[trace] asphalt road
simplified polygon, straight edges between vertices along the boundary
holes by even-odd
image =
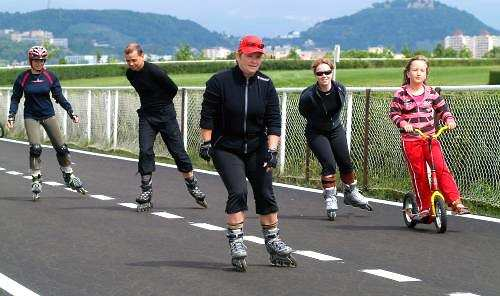
[[[369,212],[344,206],[339,198],[340,209],[336,221],[328,221],[324,213],[323,201],[319,192],[276,186],[275,191],[280,207],[280,227],[283,238],[296,250],[297,268],[281,268],[270,266],[252,201],[245,226],[246,243],[248,250],[248,273],[233,272],[224,231],[225,223],[224,209],[227,193],[218,175],[197,172],[201,187],[208,195],[209,209],[201,209],[188,194],[181,176],[174,167],[158,166],[153,178],[155,208],[149,213],[138,213],[131,207],[139,191],[136,161],[72,152],[75,173],[85,182],[90,194],[85,198],[64,188],[53,148],[43,148],[43,181],[56,183],[45,184],[39,202],[32,202],[28,166],[28,148],[25,144],[0,139],[0,295],[183,295],[468,295],[499,295],[500,247],[500,225],[498,220],[488,221],[466,217],[449,216],[446,234],[436,234],[433,225],[417,225],[415,230],[408,230],[403,222],[400,207],[388,204],[372,202],[375,212]]]

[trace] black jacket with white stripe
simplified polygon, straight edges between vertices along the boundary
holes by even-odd
[[[240,153],[251,153],[266,141],[267,135],[281,135],[281,116],[278,96],[271,79],[259,71],[253,76],[247,79],[237,65],[233,68],[214,74],[207,82],[203,98],[200,123],[200,128],[212,130],[212,145],[215,147]]]

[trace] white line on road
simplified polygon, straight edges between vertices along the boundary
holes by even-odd
[[[206,223],[189,223],[192,225],[196,227],[197,227],[209,230],[218,231],[223,231],[226,229],[215,225],[214,225]]]
[[[244,240],[253,242],[259,244],[265,244],[265,242],[263,238],[261,238],[254,236],[244,236]]]
[[[399,282],[415,282],[420,281],[422,280],[410,277],[400,274],[380,269],[365,269],[359,271],[367,273],[374,275],[389,279]]]
[[[0,167],[0,171],[6,170],[5,169],[5,168]]]
[[[4,290],[14,296],[39,296],[39,295],[18,283],[1,273],[0,274],[0,288]]]
[[[185,218],[177,215],[162,211],[163,212],[157,212],[151,213],[154,215],[165,218],[170,219],[180,219]]]
[[[123,206],[128,208],[137,209],[137,204],[133,203],[118,203],[118,205]]]
[[[24,176],[23,177],[23,178],[31,180],[32,178],[32,176],[28,175]]]
[[[62,186],[63,184],[56,182],[52,181],[48,181],[46,182],[42,182],[42,183],[52,186]]]
[[[76,193],[77,193],[79,192],[75,190],[68,187],[66,188],[65,189],[65,190]]]
[[[17,175],[15,176],[19,175],[23,175],[24,174],[16,171],[8,171],[5,173],[12,175]]]
[[[322,261],[343,261],[343,259],[327,255],[312,251],[302,250],[296,250],[298,251],[294,251],[293,253],[304,256],[308,257]]]
[[[101,200],[105,201],[109,200],[113,200],[114,198],[104,195],[90,195],[90,197]]]
[[[463,292],[457,292],[449,294],[449,296],[479,296],[481,295],[471,293]]]
[[[76,149],[71,149],[72,152],[88,155],[96,156],[113,159],[123,160],[133,162],[138,162],[138,159],[126,157],[111,155],[104,154],[87,151]],[[320,193],[323,191],[316,189],[303,187],[274,182],[273,183],[274,186],[309,192]],[[460,218],[466,218],[497,223],[500,223],[500,219],[490,217],[475,215],[468,214],[468,215],[457,216]],[[376,203],[384,204],[401,207],[403,203],[370,198],[367,199],[370,201]],[[28,145],[27,142],[9,139],[2,138],[0,141]],[[195,169],[194,171],[206,174],[213,175],[218,175],[218,173],[213,171],[203,170],[199,169]],[[176,165],[167,164],[163,163],[156,163],[156,166],[167,167],[177,169]],[[53,149],[53,147],[48,145],[41,145],[45,148]],[[339,196],[343,196],[340,193]]]

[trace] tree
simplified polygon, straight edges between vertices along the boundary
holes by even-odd
[[[433,56],[436,57],[444,57],[444,50],[445,52],[444,46],[440,43],[438,43],[434,49],[433,52]]]
[[[410,49],[406,44],[402,49],[401,52],[406,58],[409,58],[413,56],[413,55]]]
[[[288,59],[293,59],[297,60],[300,59],[299,50],[297,47],[292,47],[288,55],[287,56]]]
[[[237,52],[233,51],[227,55],[226,59],[229,60],[234,60],[236,57],[236,53]]]
[[[194,58],[191,48],[188,44],[182,43],[179,48],[175,54],[175,60],[183,61],[188,60],[193,60]]]
[[[486,53],[483,57],[486,58],[500,58],[500,47],[494,47],[493,49]]]
[[[54,59],[54,60],[60,57],[61,50],[60,48],[55,46],[52,44],[47,40],[45,40],[42,44],[42,46],[46,48],[49,54],[48,57],[48,59]]]
[[[96,50],[96,60],[97,64],[100,64],[102,59],[102,56],[99,50]]]
[[[462,48],[458,53],[458,57],[463,58],[472,58],[472,52],[467,48]]]

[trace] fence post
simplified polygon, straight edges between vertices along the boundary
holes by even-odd
[[[367,88],[366,91],[365,105],[364,124],[363,148],[363,187],[366,191],[368,188],[368,157],[369,151],[368,147],[369,143],[369,121],[370,103],[370,99],[371,89]]]
[[[67,136],[67,119],[68,117],[66,113],[63,113],[62,123],[63,127],[63,134],[66,139]],[[66,90],[65,89],[63,93],[65,98],[69,97],[68,96],[68,91]]]
[[[117,90],[115,91],[114,106],[114,115],[113,130],[113,149],[115,149],[117,148],[117,144],[118,126],[118,120],[119,100],[119,91]]]
[[[107,96],[106,99],[106,134],[107,144],[109,145],[111,142],[111,90],[108,90]]]
[[[6,118],[8,118],[10,106],[10,99],[9,99],[11,95],[11,91],[9,90],[7,91],[6,102]]]
[[[87,138],[89,144],[91,140],[91,116],[92,90],[89,90],[88,92],[87,105]]]
[[[353,93],[349,92],[347,96],[347,108],[346,113],[347,111],[346,118],[346,136],[349,153],[351,151],[352,135],[352,129],[353,109]]]
[[[188,122],[188,99],[187,92],[186,88],[182,88],[182,97],[181,116],[182,136],[183,144],[185,149],[187,149],[188,133],[187,120]]]
[[[306,182],[308,182],[310,177],[310,157],[311,151],[309,147],[306,142],[305,149],[306,154],[305,152],[306,157],[305,162],[305,178]]]
[[[287,93],[283,92],[281,104],[281,132],[279,164],[279,171],[280,175],[283,175],[285,166],[286,140],[286,135],[287,113]]]

